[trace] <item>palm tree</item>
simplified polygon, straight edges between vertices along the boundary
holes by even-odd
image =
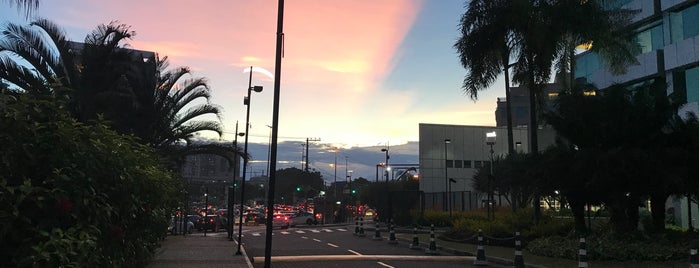
[[[15,5],[17,5],[17,8],[20,10],[24,9],[25,11],[25,17],[29,17],[30,16],[32,11],[36,9],[38,9],[40,1],[38,0],[6,0],[7,3],[8,1],[10,6]]]
[[[512,119],[509,77],[510,53],[517,45],[517,40],[513,39],[513,21],[514,5],[513,1],[503,0],[474,0],[469,2],[466,13],[462,16],[459,24],[461,36],[454,46],[460,56],[461,65],[469,71],[464,79],[462,89],[475,101],[478,97],[478,92],[487,88],[492,85],[500,74],[504,71],[505,79],[506,108],[508,139],[508,153],[514,153],[514,146],[512,130]]]
[[[88,122],[102,116],[111,122],[111,126],[121,133],[134,135],[158,150],[178,153],[163,153],[161,155],[182,157],[195,152],[212,152],[223,156],[232,162],[239,153],[237,148],[195,145],[183,147],[172,147],[182,141],[188,143],[199,131],[214,131],[220,136],[223,131],[219,121],[195,120],[206,115],[214,115],[220,120],[221,108],[210,103],[210,91],[204,78],[183,79],[191,72],[185,66],[172,71],[167,70],[167,58],[140,62],[132,50],[124,49],[124,43],[135,35],[130,26],[116,22],[101,25],[88,35],[82,44],[69,41],[58,26],[47,20],[38,20],[27,26],[7,23],[0,39],[0,78],[12,84],[12,94],[57,95],[68,99],[68,108],[79,121]],[[206,103],[193,105],[194,100],[206,99]],[[58,91],[64,87],[72,88],[69,92]]]

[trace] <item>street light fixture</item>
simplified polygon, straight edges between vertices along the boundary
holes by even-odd
[[[447,145],[452,141],[449,139],[444,139],[444,143],[445,167],[445,190],[447,190],[447,195],[445,199],[444,200],[445,206],[445,210],[449,209],[450,213],[450,217],[451,215],[451,193],[449,189],[448,171],[448,167],[447,162],[448,162],[447,149]]]
[[[492,186],[493,172],[493,156],[494,152],[493,147],[496,142],[496,131],[486,132],[486,144],[490,146],[490,173],[488,177],[488,218],[493,220],[495,216],[493,200]],[[492,218],[490,217],[492,212]]]
[[[252,78],[253,68],[254,67],[250,66],[249,79],[249,83],[247,92],[247,96],[244,98],[244,103],[247,107],[246,112],[246,123],[244,147],[243,175],[241,181],[241,200],[239,218],[240,216],[239,222],[238,245],[236,255],[241,255],[242,253],[241,249],[242,239],[242,226],[244,205],[245,185],[247,166],[249,158],[248,153],[248,142],[249,132],[250,100],[252,91],[258,92],[262,92],[263,88],[262,86],[252,86]]]
[[[380,151],[385,152],[385,170],[386,182],[390,181],[389,180],[389,158],[390,160],[389,152],[389,148],[387,144],[387,146],[388,147],[380,149],[382,150]]]

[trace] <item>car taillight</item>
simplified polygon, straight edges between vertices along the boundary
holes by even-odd
[[[284,217],[284,221],[288,221],[288,217]]]
[[[278,219],[282,217],[279,215],[276,216],[277,220]]]
[[[211,221],[213,224],[214,220],[215,219],[210,219],[210,223]]]

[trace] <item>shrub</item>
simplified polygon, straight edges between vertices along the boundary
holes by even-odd
[[[175,204],[181,185],[162,165],[150,148],[140,144],[129,137],[119,135],[100,122],[90,125],[81,124],[70,118],[56,100],[31,100],[21,97],[16,99],[0,94],[0,129],[7,130],[0,135],[3,148],[0,152],[0,233],[0,259],[5,260],[2,264],[14,267],[143,267],[158,241],[164,236],[170,211]]]

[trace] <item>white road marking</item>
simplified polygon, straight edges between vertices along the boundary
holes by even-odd
[[[363,255],[357,252],[352,250],[347,250],[350,252],[356,255],[361,255],[359,256]]]
[[[320,233],[320,230],[312,229],[311,232],[316,233]]]
[[[305,232],[301,230],[298,230],[294,232],[301,234],[305,233]]]
[[[334,232],[332,230],[328,229],[323,229],[323,231],[328,232]]]
[[[305,239],[310,239],[307,237],[303,236],[300,238]]]
[[[252,233],[252,236],[261,236],[261,234],[259,233]]]
[[[378,264],[388,268],[396,268],[392,266],[384,263],[382,262],[377,262]]]
[[[326,244],[332,247],[338,248],[339,246],[329,243]]]
[[[344,229],[337,229],[339,231],[341,231],[344,232],[348,230]]]
[[[283,231],[282,230],[281,234],[287,235],[291,233],[287,231]]]
[[[319,242],[323,242],[321,240],[317,239],[313,239],[313,241]]]

